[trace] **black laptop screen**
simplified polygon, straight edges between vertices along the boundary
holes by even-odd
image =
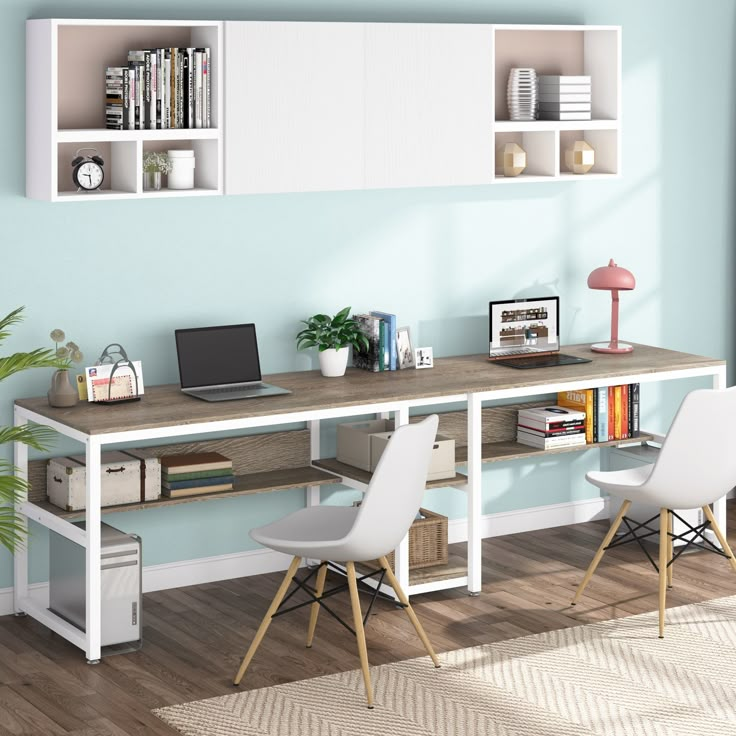
[[[175,330],[179,367],[181,388],[189,388],[255,381],[261,381],[261,374],[254,323],[228,326]]]

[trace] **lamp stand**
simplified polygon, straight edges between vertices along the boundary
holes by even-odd
[[[618,341],[619,303],[619,290],[615,288],[612,293],[611,328],[611,338],[609,343],[596,343],[591,346],[591,350],[602,353],[612,353],[617,354],[633,352],[633,345]]]

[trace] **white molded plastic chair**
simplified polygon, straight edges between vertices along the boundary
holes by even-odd
[[[311,647],[324,588],[328,561],[345,563],[358,648],[369,708],[373,706],[373,695],[354,562],[377,560],[435,665],[439,668],[439,662],[425,633],[386,559],[386,555],[397,548],[416,516],[423,495],[438,424],[438,415],[431,415],[419,423],[402,426],[394,432],[383,453],[359,507],[338,507],[320,506],[305,508],[269,525],[252,530],[250,536],[262,545],[294,556],[289,568],[262,622],[234,680],[235,685],[239,684],[273,617],[277,612],[303,558],[321,559],[322,563],[318,572],[307,637],[307,647]]]
[[[659,575],[659,638],[664,636],[666,588],[672,586],[673,541],[672,524],[672,509],[702,509],[706,521],[682,536],[686,543],[723,554],[736,571],[736,560],[713,515],[710,504],[721,498],[736,485],[736,387],[724,390],[702,389],[693,391],[685,397],[665,439],[655,463],[633,469],[605,472],[589,472],[586,479],[606,492],[623,500],[620,510],[592,561],[571,603],[577,603],[622,522],[632,500],[659,507],[659,557],[657,566]],[[722,547],[722,552],[701,534],[709,524]],[[631,539],[625,541],[635,541],[637,529],[632,529],[627,518]],[[645,523],[644,528],[651,534],[655,533]],[[694,542],[699,538],[703,540],[703,545]]]

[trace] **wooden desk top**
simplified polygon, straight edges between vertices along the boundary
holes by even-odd
[[[570,381],[579,383],[610,378],[612,384],[620,376],[653,374],[674,370],[700,369],[725,365],[725,361],[637,344],[633,353],[618,355],[592,353],[589,344],[562,347],[565,353],[591,358],[594,362],[549,368],[517,370],[489,363],[483,354],[436,359],[433,369],[374,373],[350,368],[343,378],[324,378],[316,371],[293,372],[264,376],[264,380],[291,390],[291,394],[235,401],[207,402],[184,395],[177,384],[147,387],[141,401],[111,406],[81,403],[70,409],[51,408],[45,397],[15,400],[17,405],[83,433],[93,435],[233,419],[263,417],[328,408],[338,408],[356,405],[421,399],[459,394],[538,386]]]

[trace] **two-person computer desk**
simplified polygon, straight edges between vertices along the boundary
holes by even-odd
[[[561,391],[709,376],[714,388],[726,388],[726,361],[641,345],[628,355],[592,354],[588,345],[564,346],[564,352],[594,359],[589,363],[520,371],[489,364],[482,355],[436,359],[433,369],[374,373],[350,369],[343,378],[323,378],[316,370],[264,376],[265,380],[291,390],[292,394],[228,402],[208,403],[183,395],[177,385],[147,387],[143,401],[112,406],[80,405],[70,409],[50,408],[45,397],[15,401],[15,425],[32,422],[49,426],[85,445],[87,473],[86,532],[69,522],[72,516],[46,503],[42,473],[30,468],[33,493],[18,504],[22,514],[86,548],[86,626],[84,632],[53,613],[29,597],[27,549],[19,549],[15,555],[14,603],[16,612],[26,612],[85,651],[88,661],[99,660],[101,645],[101,555],[100,522],[102,513],[206,499],[163,499],[142,504],[101,508],[101,451],[113,445],[160,440],[176,442],[197,436],[260,428],[269,433],[282,426],[306,423],[308,435],[307,456],[302,465],[247,472],[236,480],[234,491],[217,495],[221,497],[305,486],[307,504],[319,503],[320,485],[339,481],[363,490],[371,475],[321,456],[320,421],[368,415],[393,416],[398,426],[408,422],[410,413],[441,412],[441,434],[454,434],[457,442],[457,462],[464,470],[454,478],[430,484],[461,488],[467,496],[467,560],[461,569],[450,567],[411,579],[408,564],[408,542],[405,538],[395,556],[396,574],[409,595],[465,585],[472,594],[481,591],[481,470],[484,463],[590,448],[591,445],[547,452],[515,443],[515,414],[519,403]],[[23,477],[30,477],[27,446],[15,444],[15,464]],[[725,500],[714,505],[717,521],[725,529]],[[642,388],[642,403],[646,406],[646,391]],[[275,439],[290,436],[283,431]]]

